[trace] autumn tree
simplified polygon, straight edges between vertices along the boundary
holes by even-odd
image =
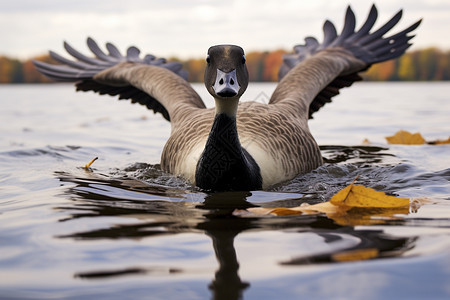
[[[203,82],[204,80],[204,71],[206,66],[206,62],[204,58],[200,59],[190,59],[187,61],[183,63],[183,67],[187,70],[188,70],[189,75],[188,76],[188,80],[192,82]]]
[[[0,59],[0,83],[18,83],[23,82],[23,76],[22,65],[20,61],[16,59],[6,58],[8,57],[1,56]]]
[[[437,59],[437,69],[435,77],[435,80],[449,80],[450,78],[450,50],[449,52],[445,53],[439,50],[440,54]]]
[[[38,72],[33,63],[32,60],[36,60],[52,64],[57,64],[57,62],[48,55],[42,55],[25,61],[22,66],[24,77],[24,81],[27,83],[33,83],[52,82],[52,81],[43,75],[39,72]]]
[[[441,61],[444,66],[445,66],[444,69],[443,80],[450,80],[450,51],[448,51],[444,54],[444,58]]]
[[[418,64],[419,80],[431,80],[436,79],[437,63],[437,52],[435,48],[430,48],[420,51],[418,58]]]
[[[281,65],[283,61],[283,56],[286,52],[282,50],[276,50],[278,51],[271,52],[266,55],[264,61],[264,66],[263,81],[277,81],[278,79],[278,72]]]
[[[393,79],[395,73],[396,61],[394,60],[389,60],[378,64],[372,65],[369,69],[364,75],[365,78],[371,80],[380,81],[384,81],[388,80]]]
[[[413,56],[407,53],[401,57],[400,57],[397,71],[397,75],[400,80],[404,80],[409,81],[413,80],[416,78],[416,74],[413,62]]]
[[[267,54],[267,53],[255,51],[253,51],[246,54],[246,61],[247,67],[249,74],[250,81],[262,81],[263,79],[264,65],[264,58]]]
[[[445,52],[435,48],[429,48],[405,53],[400,58],[373,65],[363,76],[368,80],[380,81],[393,80],[450,80],[450,51]],[[246,54],[247,67],[251,81],[278,81],[278,70],[282,62],[282,57],[286,52],[282,50],[278,50],[271,52],[251,51]],[[0,83],[20,83],[24,82],[28,83],[49,82],[51,81],[38,72],[35,68],[31,59],[25,61],[9,58],[4,56],[0,56]],[[189,73],[189,81],[194,82],[203,82],[204,71],[206,63],[204,58],[181,61],[176,58],[169,59],[182,62],[183,66]],[[47,55],[33,58],[37,60],[49,63],[57,63]]]

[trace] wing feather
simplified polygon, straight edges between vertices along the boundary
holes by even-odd
[[[106,94],[114,96],[119,96],[119,99],[131,99],[132,103],[138,103],[143,105],[157,113],[161,113],[163,117],[170,121],[170,117],[166,108],[155,98],[143,91],[129,84],[119,87],[114,84],[109,85],[104,82],[99,82],[93,79],[96,74],[115,66],[127,62],[145,65],[156,66],[169,70],[180,77],[186,80],[188,75],[179,62],[169,61],[163,58],[157,58],[153,55],[147,54],[144,58],[140,58],[141,51],[136,47],[133,46],[128,48],[125,56],[120,52],[116,46],[111,43],[106,43],[106,49],[108,53],[104,52],[92,38],[87,38],[87,46],[94,56],[90,57],[78,51],[68,43],[64,42],[65,49],[72,59],[66,58],[53,51],[49,52],[50,56],[60,64],[58,65],[45,63],[38,61],[33,62],[38,71],[55,81],[76,82],[77,91],[93,91],[102,95]],[[204,107],[200,100],[196,99],[192,103],[193,106],[200,107]]]
[[[399,22],[403,14],[402,9],[398,12],[388,21],[378,29],[371,32],[378,17],[378,12],[374,4],[372,6],[366,20],[359,30],[355,30],[356,26],[356,20],[355,15],[350,6],[347,9],[343,28],[339,36],[333,23],[327,20],[324,22],[323,29],[324,37],[322,43],[318,43],[314,38],[306,37],[304,45],[295,45],[293,54],[286,54],[283,58],[283,63],[279,71],[279,81],[283,78],[300,63],[312,58],[315,54],[327,49],[334,49],[343,48],[366,65],[355,73],[342,75],[337,73],[335,78],[317,94],[315,99],[310,104],[309,113],[309,117],[326,103],[331,102],[331,98],[339,93],[340,88],[351,86],[354,82],[362,79],[357,73],[366,70],[373,64],[401,56],[411,45],[409,42],[415,35],[407,35],[416,29],[422,21],[420,20],[403,30],[390,36],[386,36]],[[281,100],[272,98],[270,101],[277,102]]]

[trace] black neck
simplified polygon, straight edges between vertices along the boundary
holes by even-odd
[[[196,185],[203,189],[213,191],[235,191],[256,190],[262,188],[262,180],[259,167],[255,161],[246,150],[242,148],[239,141],[236,123],[236,118],[223,114],[217,114],[215,119],[204,150],[196,168]]]

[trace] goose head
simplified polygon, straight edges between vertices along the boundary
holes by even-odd
[[[224,113],[235,116],[239,99],[245,91],[248,85],[249,77],[245,61],[244,51],[241,47],[233,45],[217,45],[209,48],[206,60],[207,62],[204,79],[205,85],[209,93],[214,97],[216,104],[216,114]]]
[[[236,117],[239,99],[247,88],[249,77],[245,62],[244,52],[242,48],[234,45],[219,45],[212,47],[208,50],[207,65],[205,72],[205,84],[208,91],[215,99],[216,114],[204,149],[196,166],[195,181],[197,186],[207,191],[235,191],[256,190],[262,188],[262,179],[259,167],[251,155],[241,146],[238,135]]]

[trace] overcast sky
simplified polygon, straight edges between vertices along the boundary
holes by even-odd
[[[346,6],[350,3],[356,15],[357,26],[362,24],[368,13],[372,2],[368,1],[330,0],[222,0],[218,1],[206,0],[111,0],[105,1],[83,0],[13,0],[0,2],[0,54],[20,58],[25,58],[46,53],[50,49],[63,53],[62,43],[65,39],[76,48],[86,51],[85,41],[88,36],[93,37],[102,46],[107,42],[114,42],[122,51],[132,44],[139,47],[143,52],[165,57],[176,56],[183,58],[204,56],[210,45],[225,43],[240,44],[246,51],[257,50],[290,49],[296,44],[303,43],[303,38],[310,35],[322,39],[322,25],[325,19],[330,19],[340,31],[342,27]],[[425,20],[417,31],[413,49],[435,46],[450,50],[450,0],[377,0],[376,4],[379,12],[379,21],[376,26],[385,21],[403,7],[405,13],[399,27],[406,27],[421,17]]]

